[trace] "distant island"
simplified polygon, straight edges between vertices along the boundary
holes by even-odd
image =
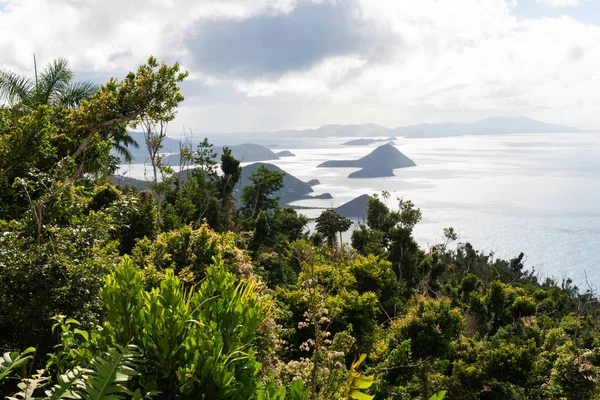
[[[278,157],[293,157],[296,155],[291,152],[286,150],[285,151],[281,151],[274,154]]]
[[[231,150],[234,157],[242,162],[250,162],[269,161],[276,160],[282,157],[294,156],[290,151],[282,151],[277,154],[267,147],[261,145],[250,143],[242,143],[244,144],[228,145]],[[162,154],[166,155],[164,160],[167,165],[174,166],[178,166],[180,161],[179,148],[179,141],[172,138],[166,137],[163,142]],[[132,163],[143,163],[147,161],[148,157],[148,152],[145,143],[144,134],[141,132],[129,132],[130,136],[138,143],[139,148],[129,147],[133,159]],[[224,146],[214,146],[213,149],[219,158],[222,153]],[[192,150],[196,150],[196,143],[192,143]]]
[[[304,182],[273,164],[265,163],[255,163],[243,167],[240,181],[234,190],[234,197],[239,200],[243,187],[252,183],[248,178],[260,165],[264,165],[268,170],[282,172],[285,174],[283,180],[284,187],[279,191],[274,194],[279,197],[279,201],[282,206],[286,206],[291,202],[304,199],[331,199],[334,197],[329,193],[324,193],[317,195],[310,195],[313,191],[312,187],[320,184],[318,180],[314,179],[308,182]],[[115,175],[108,178],[112,184],[124,187],[133,187],[139,190],[150,190],[152,185],[150,181]],[[176,176],[182,177],[182,182],[187,182],[188,175],[195,169],[192,168],[176,173]],[[238,200],[237,205],[241,205]]]
[[[324,199],[331,199],[332,197],[330,193],[325,193],[315,196],[308,195],[313,192],[312,186],[308,183],[304,182],[274,165],[267,163],[255,163],[243,167],[240,181],[233,192],[237,200],[241,196],[242,188],[247,185],[252,184],[248,177],[261,166],[259,165],[264,165],[268,170],[282,172],[285,174],[283,180],[284,187],[275,193],[275,196],[279,197],[280,204],[284,206],[294,201],[313,198]]]
[[[555,133],[576,132],[580,130],[571,127],[541,122],[525,117],[504,118],[502,117],[493,117],[474,123],[463,124],[457,123],[423,124],[398,128],[393,131],[399,135],[408,138],[423,138],[446,137],[469,135],[503,134],[526,133]]]
[[[367,210],[368,206],[368,202],[371,196],[364,194],[336,208],[335,211],[339,214],[347,218],[362,218],[366,217]]]
[[[394,176],[394,169],[410,167],[416,166],[416,164],[392,145],[386,144],[378,147],[369,154],[357,160],[337,160],[327,161],[318,165],[319,168],[333,168],[337,167],[350,168],[361,168],[361,170],[352,173],[347,177],[352,178],[372,178]]]
[[[352,140],[348,141],[349,142],[342,143],[342,145],[353,146],[357,146],[368,145],[379,142],[392,142],[398,139],[395,137],[390,137],[386,139],[374,139],[364,138]]]
[[[473,135],[528,133],[559,133],[580,132],[581,130],[573,127],[542,122],[526,117],[493,117],[472,123],[443,123],[425,124],[388,128],[374,123],[339,125],[325,125],[315,129],[293,130],[283,130],[268,132],[248,132],[230,133],[221,136],[232,142],[250,140],[263,140],[267,143],[273,143],[273,137],[282,138],[333,137],[344,137],[367,138],[396,136],[397,137],[423,138]]]

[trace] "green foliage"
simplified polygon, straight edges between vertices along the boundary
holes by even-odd
[[[70,68],[68,61],[64,59],[57,59],[49,63],[40,74],[35,76],[35,80],[22,76],[7,70],[0,71],[0,100],[7,100],[10,105],[17,105],[22,107],[33,108],[42,105],[60,105],[68,107],[76,107],[81,101],[90,97],[98,89],[97,85],[90,82],[72,82],[74,75]]]
[[[309,238],[306,228],[308,219],[291,208],[282,208],[274,194],[283,186],[283,175],[260,166],[242,192],[240,209],[234,210],[233,190],[241,175],[240,163],[226,147],[219,161],[207,138],[193,152],[190,144],[181,144],[180,173],[165,165],[159,151],[182,96],[178,86],[187,74],[151,58],[136,71],[88,92],[91,86],[73,84],[68,65],[60,60],[43,71],[38,84],[5,71],[0,74],[0,92],[12,105],[0,107],[0,345],[6,353],[0,360],[1,393],[13,399],[58,398],[271,399],[283,400],[330,399],[592,399],[600,397],[600,306],[594,289],[581,291],[570,279],[538,281],[534,271],[526,268],[524,254],[505,261],[460,242],[453,228],[444,229],[442,242],[424,250],[417,245],[412,231],[423,215],[411,201],[403,200],[388,206],[389,192],[369,199],[366,221],[352,233],[352,248],[336,245],[337,235],[349,229],[350,221],[327,209],[316,221],[317,231]],[[143,126],[154,168],[153,191],[133,191],[106,183],[120,161],[110,153],[113,147],[125,155],[132,142],[126,130]],[[34,350],[15,351],[35,344]]]
[[[32,357],[30,354],[35,352],[35,349],[30,347],[22,352],[8,352],[4,353],[0,359],[0,382],[1,382],[8,377],[18,369],[22,366],[27,364]]]
[[[108,279],[102,294],[106,310],[105,332],[110,332],[115,342],[120,344],[132,342],[140,349],[140,357],[145,360],[142,382],[145,388],[160,391],[164,394],[176,394],[180,398],[248,398],[259,389],[259,383],[255,378],[260,369],[253,346],[258,328],[265,316],[258,295],[258,285],[250,280],[236,283],[236,276],[226,271],[223,261],[218,257],[214,259],[214,265],[206,268],[206,276],[196,289],[185,290],[181,282],[170,269],[165,271],[165,276],[159,287],[146,291],[141,273],[126,256],[123,263]]]
[[[444,399],[447,392],[448,391],[440,391],[431,397],[430,400],[442,400]]]
[[[384,256],[393,264],[399,279],[405,282],[406,289],[410,291],[418,285],[422,271],[418,268],[423,257],[422,252],[412,237],[412,230],[422,217],[421,211],[410,201],[398,199],[398,211],[393,211],[376,195],[375,195],[369,199],[367,214],[367,225],[359,224],[359,229],[353,232],[352,239],[352,245],[361,255],[375,254]],[[388,195],[384,193],[384,200],[388,199]]]
[[[263,389],[258,392],[256,398],[258,400],[307,400],[309,397],[309,388],[306,387],[301,379],[296,379],[290,384],[288,389],[282,386],[277,386],[271,382]]]
[[[338,214],[334,210],[330,209],[322,212],[320,216],[316,220],[316,230],[325,237],[327,238],[330,247],[335,248],[337,240],[336,237],[339,232],[340,236],[340,245],[341,243],[341,234],[349,229],[352,225],[352,221]]]
[[[0,281],[8,284],[0,284],[0,343],[11,348],[22,348],[34,342],[43,355],[53,346],[53,338],[48,336],[51,326],[50,317],[61,313],[68,314],[88,325],[98,322],[101,308],[98,295],[100,289],[103,285],[105,276],[110,273],[119,260],[116,244],[107,241],[106,230],[109,225],[100,219],[64,228],[54,227],[48,234],[48,241],[39,244],[27,234],[27,226],[23,223],[3,224],[0,240]]]
[[[168,269],[173,269],[178,276],[185,282],[196,283],[205,276],[206,267],[212,263],[212,258],[220,255],[227,262],[227,266],[234,272],[245,276],[251,273],[251,266],[248,258],[235,244],[235,235],[231,233],[219,234],[210,229],[207,225],[203,224],[197,229],[193,229],[189,226],[185,226],[180,229],[159,234],[154,241],[147,239],[140,240],[132,252],[132,258],[135,264],[143,266],[149,275],[155,273],[162,275]]]
[[[222,209],[224,213],[224,228],[230,230],[234,230],[233,211],[234,204],[233,199],[233,191],[236,185],[239,181],[241,177],[241,170],[240,161],[234,158],[229,147],[224,147],[221,157],[221,169],[223,173],[218,183],[218,187],[221,197]]]
[[[261,211],[267,211],[279,208],[278,198],[272,195],[283,187],[283,180],[284,174],[281,172],[268,170],[264,165],[260,165],[257,170],[252,173],[248,178],[253,183],[244,187],[241,196],[241,202],[243,203],[244,217],[249,220],[255,219]]]
[[[178,85],[188,74],[180,72],[179,64],[172,66],[157,63],[151,56],[147,63],[121,81],[112,79],[75,107],[70,108],[60,104],[40,104],[24,112],[18,107],[0,107],[0,186],[1,199],[0,219],[18,218],[33,208],[38,225],[44,225],[42,211],[49,202],[55,202],[58,195],[75,181],[83,179],[86,173],[93,175],[116,168],[115,159],[109,155],[113,131],[123,133],[128,126],[136,126],[143,120],[168,122],[174,118],[176,105],[183,100]],[[35,192],[14,186],[34,172]]]
[[[362,354],[357,361],[352,364],[350,368],[344,389],[343,397],[344,399],[367,400],[372,400],[374,396],[365,394],[361,390],[370,388],[374,382],[375,376],[371,375],[367,376],[360,373],[357,370],[360,365],[365,359],[367,355]]]
[[[413,356],[423,359],[428,358],[443,358],[453,351],[453,341],[457,339],[465,324],[464,319],[459,309],[453,308],[450,301],[446,299],[439,300],[423,298],[417,298],[415,303],[407,312],[406,316],[393,322],[390,329],[399,338],[411,340],[411,352]]]
[[[90,376],[86,381],[86,390],[82,397],[87,400],[116,399],[123,399],[126,395],[131,396],[132,392],[124,385],[139,373],[135,372],[136,365],[135,360],[136,348],[130,345],[120,348],[117,344],[117,347],[109,351],[102,357],[98,357],[92,360],[91,366],[92,370]],[[75,372],[74,376],[78,376]]]

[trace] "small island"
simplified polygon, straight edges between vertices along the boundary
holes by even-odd
[[[394,146],[389,144],[386,144],[378,147],[369,154],[357,160],[337,160],[327,161],[317,166],[321,168],[327,167],[330,168],[340,167],[345,168],[361,168],[361,170],[352,173],[347,177],[352,178],[373,178],[394,176],[394,169],[411,167],[416,166],[413,160],[407,157]]]
[[[283,151],[281,151],[274,154],[278,157],[293,157],[296,155],[291,152],[287,150]]]
[[[358,146],[369,145],[374,143],[383,142],[392,142],[397,139],[397,138],[393,136],[386,139],[382,139],[364,138],[351,140],[341,144],[343,145],[354,146]]]

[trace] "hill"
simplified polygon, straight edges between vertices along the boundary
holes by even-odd
[[[242,174],[241,179],[234,191],[234,195],[238,200],[241,195],[243,187],[252,183],[249,179],[249,177],[253,172],[257,170],[260,165],[264,165],[268,169],[272,171],[276,171],[285,173],[283,180],[284,187],[275,194],[280,198],[281,205],[286,205],[294,201],[302,199],[310,198],[309,194],[313,192],[311,185],[297,178],[278,167],[272,164],[266,163],[253,163],[242,168]]]
[[[422,137],[439,137],[486,134],[535,133],[556,133],[577,132],[581,130],[572,127],[542,122],[526,117],[493,117],[472,123],[447,123],[423,124],[391,128],[371,123],[355,125],[326,125],[316,129],[296,130],[285,130],[269,133],[282,137],[358,137],[367,138],[387,136]],[[387,140],[395,140],[395,138]]]
[[[365,218],[367,211],[368,202],[371,197],[366,194],[364,194],[336,208],[335,211],[339,214],[347,218]]]
[[[118,185],[124,187],[133,187],[139,190],[147,190],[151,188],[151,182],[143,180],[127,177],[115,175],[109,177],[110,182],[114,185]]]
[[[416,165],[413,161],[402,153],[392,145],[386,144],[378,147],[369,154],[357,160],[337,160],[327,161],[318,165],[321,169],[325,167],[332,168],[336,167],[353,168],[362,168],[362,170],[353,173],[348,176],[351,178],[369,178],[393,176],[393,169],[411,167]]]
[[[520,133],[553,133],[576,132],[579,130],[572,127],[546,123],[523,117],[506,118],[504,117],[493,117],[474,123],[467,124],[455,123],[423,124],[398,128],[394,129],[394,133],[399,136],[403,136],[409,138],[421,138],[446,137],[468,135],[503,134]]]
[[[242,162],[248,162],[267,161],[280,159],[278,158],[280,157],[267,147],[255,144],[245,143],[245,144],[226,146],[230,148],[234,157]],[[222,154],[223,147],[219,146],[215,146],[214,149],[218,155]]]
[[[276,160],[280,157],[267,147],[261,145],[249,143],[228,146],[231,150],[234,157],[242,162],[252,162]],[[166,137],[164,142],[164,146],[161,153],[170,155],[165,158],[165,164],[172,166],[178,166],[180,161],[179,150],[179,141],[171,138]],[[148,152],[145,144],[143,132],[131,132],[131,135],[138,144],[140,148],[130,148],[133,158],[133,163],[144,163],[148,158]],[[224,146],[214,146],[213,149],[217,154],[218,159],[222,153]],[[196,143],[192,145],[195,150]],[[294,155],[288,152],[290,155]]]

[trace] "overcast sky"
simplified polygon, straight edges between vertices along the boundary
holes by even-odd
[[[184,126],[196,132],[267,131],[290,128],[305,128],[334,123],[351,124],[372,122],[391,127],[427,122],[469,122],[491,116],[527,116],[549,122],[565,124],[587,129],[600,129],[600,0],[95,0],[0,0],[0,67],[32,74],[32,52],[40,64],[62,56],[70,61],[79,78],[102,82],[110,76],[121,77],[153,55],[168,62],[179,61],[191,74],[183,89],[186,99],[170,132]]]

